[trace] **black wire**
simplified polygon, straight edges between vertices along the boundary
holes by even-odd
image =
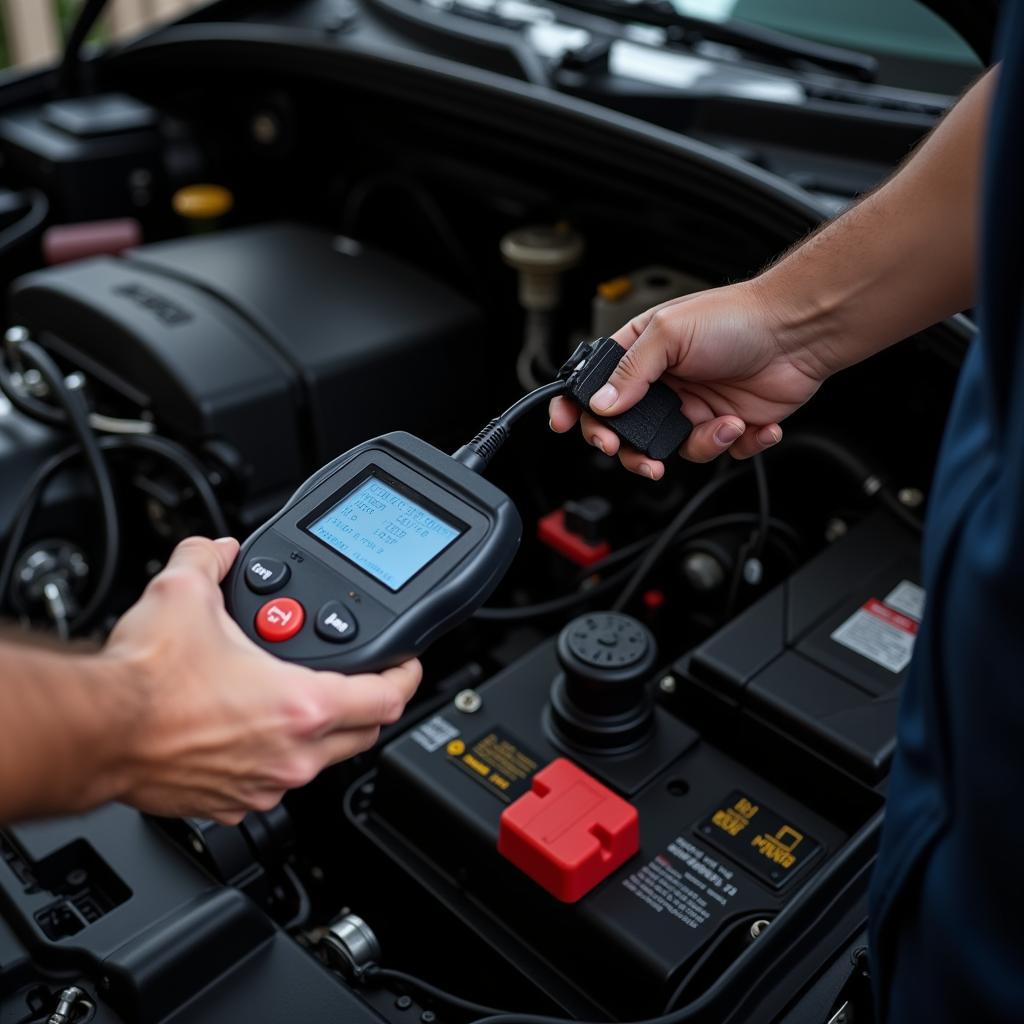
[[[467,284],[479,295],[484,291],[479,272],[469,251],[463,244],[441,205],[429,191],[413,179],[400,175],[384,175],[360,182],[352,187],[345,199],[341,217],[343,233],[358,237],[358,225],[366,203],[376,190],[391,188],[406,192],[418,205],[420,211],[451,258],[459,273]]]
[[[472,440],[458,449],[452,457],[475,472],[482,473],[495,454],[502,448],[508,438],[512,425],[538,405],[565,392],[565,381],[555,381],[538,388],[521,397],[499,416],[493,419],[475,435]]]
[[[757,495],[758,515],[758,523],[748,539],[742,544],[737,552],[724,607],[724,619],[731,618],[735,610],[747,565],[751,559],[761,560],[767,535],[770,512],[770,498],[766,472],[762,456],[758,454],[751,458]]]
[[[59,72],[59,84],[61,92],[67,95],[78,95],[81,91],[81,50],[91,30],[106,6],[107,0],[85,0],[77,17],[68,35]]]
[[[660,536],[661,531],[657,531],[614,551],[585,569],[580,573],[580,582],[595,574],[604,572],[643,551]],[[759,521],[759,515],[752,513],[729,513],[701,521],[679,535],[677,541],[682,541],[692,536],[712,530],[737,525],[748,525]],[[784,521],[770,516],[768,521],[769,531],[784,535],[793,547],[786,554],[795,558],[795,549],[803,547],[803,542],[794,528]]]
[[[4,253],[34,234],[45,222],[49,214],[50,206],[46,195],[38,189],[27,189],[22,192],[29,200],[28,210],[14,223],[0,231],[0,254]]]
[[[523,396],[516,401],[497,418],[498,422],[508,429],[528,412],[537,406],[564,393],[566,388],[566,381],[559,380],[541,386]]]
[[[546,601],[530,605],[505,607],[483,607],[474,614],[474,618],[483,621],[521,621],[570,610],[614,589],[627,579],[632,570],[631,565],[588,588],[574,591]],[[732,513],[704,520],[680,532],[674,539],[674,546],[717,529],[756,522],[758,518],[754,513]],[[613,553],[585,570],[581,579],[585,580],[608,569],[643,550],[660,535],[654,534]],[[800,546],[799,538],[788,524],[776,519],[770,519],[770,529],[790,536]],[[795,551],[789,550],[783,553],[794,562],[797,556]]]
[[[770,493],[763,456],[759,454],[752,457],[751,461],[753,468],[757,492],[759,521],[753,548],[754,555],[760,558],[768,535],[770,515]]]
[[[28,417],[50,426],[62,428],[67,428],[67,417],[63,410],[37,398],[27,393],[15,383],[14,375],[8,367],[5,360],[0,357],[0,390],[16,410]]]
[[[648,549],[611,608],[616,611],[623,611],[636,594],[659,559],[671,544],[678,533],[689,521],[702,505],[735,480],[740,473],[734,472],[727,472],[714,477],[696,492],[679,510],[659,537]]]
[[[449,1007],[474,1015],[494,1016],[510,1012],[497,1009],[459,997],[424,980],[401,971],[373,966],[366,970],[362,977],[368,981],[390,982],[411,988],[415,991]]]
[[[571,610],[615,589],[628,578],[630,571],[628,567],[588,588],[528,606],[503,608],[495,607],[478,609],[474,614],[474,618],[481,621],[519,621]]]
[[[88,420],[89,411],[83,393],[68,388],[58,366],[44,349],[34,342],[26,340],[18,344],[19,357],[38,371],[47,385],[50,394],[64,411],[67,427],[74,436],[84,458],[99,499],[103,529],[103,557],[98,578],[89,599],[70,624],[74,630],[88,624],[107,597],[115,579],[120,549],[120,535],[116,499],[110,473]],[[12,530],[0,575],[0,605],[5,601],[9,590],[13,568],[37,501],[50,476],[37,471],[26,491],[27,498]],[[55,459],[51,459],[43,468],[51,466]]]
[[[903,505],[892,491],[860,455],[835,439],[822,434],[801,432],[789,436],[782,451],[789,453],[798,453],[801,449],[827,458],[857,483],[862,492],[876,499],[905,524],[917,533],[923,532],[923,521]]]
[[[214,536],[224,536],[230,532],[215,493],[206,477],[202,466],[186,449],[169,439],[148,435],[116,435],[101,437],[96,444],[103,451],[138,450],[161,457],[179,471],[191,483],[209,518]],[[0,569],[0,608],[5,604],[11,587],[13,569],[39,500],[54,476],[83,453],[79,445],[73,445],[54,455],[33,474],[19,502],[20,511],[12,527],[4,559]]]
[[[698,974],[743,928],[749,928],[756,916],[752,916],[727,929],[707,946],[704,951],[685,973],[677,984],[664,1007],[663,1013],[670,1013],[675,1009],[675,1005]]]

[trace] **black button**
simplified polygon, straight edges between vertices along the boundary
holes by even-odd
[[[316,617],[315,630],[320,637],[331,642],[347,642],[354,638],[358,630],[358,623],[347,607],[342,602],[334,600],[328,602],[321,607]]]
[[[290,577],[291,571],[288,565],[278,559],[256,557],[249,560],[245,574],[246,582],[250,590],[258,594],[266,594],[274,592],[284,586]]]

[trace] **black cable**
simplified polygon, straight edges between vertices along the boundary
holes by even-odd
[[[15,409],[27,417],[52,427],[67,428],[68,424],[67,417],[62,409],[29,394],[15,383],[14,375],[7,365],[5,360],[0,357],[0,390]]]
[[[469,442],[458,449],[452,457],[475,472],[481,473],[493,457],[504,444],[508,437],[512,426],[528,412],[555,397],[564,393],[566,386],[565,381],[554,381],[538,388],[521,397],[499,416],[493,419]]]
[[[106,6],[107,0],[85,0],[67,38],[59,72],[59,88],[64,95],[77,95],[82,91],[81,72],[81,50],[89,34]]]
[[[825,457],[836,465],[857,484],[863,494],[870,498],[876,499],[910,528],[920,534],[923,530],[923,521],[901,503],[879,474],[875,472],[861,456],[843,444],[828,436],[801,432],[789,436],[785,445],[780,451],[795,453],[801,449]]]
[[[762,560],[764,544],[767,538],[768,524],[770,517],[770,498],[765,466],[761,454],[752,456],[751,463],[753,469],[757,495],[758,515],[758,523],[748,539],[742,544],[737,552],[724,607],[724,619],[730,619],[734,613],[748,564],[755,558],[759,564]]]
[[[50,207],[47,196],[38,189],[26,189],[22,192],[28,199],[28,208],[17,221],[0,231],[0,255],[29,238],[41,228],[49,215]]]
[[[630,571],[628,567],[586,589],[576,591],[542,602],[528,606],[503,608],[495,607],[490,608],[484,607],[477,610],[473,617],[480,621],[519,621],[572,610],[576,607],[615,589],[629,578]]]
[[[169,439],[148,435],[116,435],[99,438],[97,445],[103,451],[138,450],[161,457],[175,468],[189,481],[210,520],[214,536],[224,536],[230,532],[215,493],[206,477],[202,466],[186,449]],[[36,470],[25,489],[19,504],[20,511],[12,527],[4,559],[0,569],[0,608],[6,603],[12,580],[13,569],[39,500],[54,476],[83,453],[79,445],[73,445],[54,455]]]
[[[759,454],[752,457],[751,461],[753,468],[757,492],[759,521],[753,548],[756,558],[761,556],[768,535],[770,515],[770,493],[763,456]]]
[[[689,521],[700,507],[737,478],[738,472],[727,472],[714,477],[696,492],[679,510],[659,537],[648,549],[613,605],[611,610],[620,611],[625,609],[658,561],[678,533]]]
[[[666,1003],[662,1012],[667,1014],[673,1011],[677,1002],[699,973],[743,928],[749,928],[752,921],[757,919],[754,914],[750,917],[727,929],[709,944],[693,964],[680,979]]]
[[[483,621],[521,621],[570,610],[614,589],[626,580],[632,571],[631,565],[588,588],[574,591],[536,604],[506,607],[483,607],[474,614],[474,618]],[[672,545],[678,545],[709,532],[735,525],[744,525],[757,522],[758,518],[754,513],[731,513],[707,519],[679,532]],[[613,553],[585,570],[583,580],[604,572],[648,547],[661,534],[653,534]],[[799,538],[788,524],[776,519],[769,519],[770,529],[790,536],[800,546]],[[783,552],[792,560],[796,560],[796,551]]]
[[[28,339],[18,343],[19,357],[38,371],[46,384],[50,394],[62,409],[66,417],[66,425],[75,438],[95,487],[99,501],[103,526],[103,558],[98,578],[89,599],[70,624],[72,629],[87,625],[105,600],[114,582],[120,550],[120,535],[116,499],[110,473],[88,420],[89,410],[83,394],[68,387],[58,366],[41,346]],[[0,574],[0,603],[6,600],[16,559],[37,500],[49,477],[37,471],[27,490],[30,499],[23,506],[11,535]],[[52,458],[44,467],[52,465]]]
[[[581,572],[580,577],[581,582],[592,575],[602,573],[622,562],[630,559],[644,550],[659,537],[662,531],[657,531],[614,551]],[[678,535],[677,543],[710,530],[740,525],[750,525],[760,521],[760,515],[753,513],[729,513],[703,520]],[[803,547],[803,542],[794,528],[784,521],[770,516],[768,521],[769,531],[784,535],[792,549],[785,554],[795,560],[795,549]]]
[[[362,978],[369,981],[376,980],[405,986],[451,1008],[459,1010],[471,1015],[481,1015],[490,1016],[508,1013],[510,1011],[497,1009],[459,997],[422,979],[398,970],[371,966],[363,973]]]
[[[366,203],[376,190],[391,188],[406,192],[417,204],[421,213],[441,243],[447,251],[462,278],[479,295],[483,290],[480,276],[470,252],[463,244],[440,204],[428,190],[413,179],[400,175],[383,175],[378,177],[366,179],[354,185],[345,198],[341,216],[342,233],[358,237],[358,225]]]

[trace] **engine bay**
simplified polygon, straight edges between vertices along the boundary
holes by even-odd
[[[68,1021],[354,1020],[519,1020],[824,1021],[864,986],[865,899],[895,739],[897,701],[924,601],[918,566],[921,517],[955,376],[973,328],[963,318],[942,324],[827,383],[825,395],[789,420],[785,442],[755,462],[675,463],[658,483],[629,475],[577,435],[554,436],[540,414],[522,422],[487,474],[516,503],[525,528],[519,556],[487,605],[427,651],[420,696],[377,746],[233,828],[197,819],[153,819],[116,804],[84,816],[15,824],[0,832],[0,1021],[45,1022],[74,987]],[[405,429],[449,453],[525,390],[547,381],[581,340],[607,334],[658,301],[748,277],[818,224],[822,212],[789,185],[685,137],[442,61],[411,62],[309,34],[199,24],[168,32],[98,62],[93,97],[8,96],[0,118],[5,185],[46,195],[52,225],[131,218],[139,237],[124,249],[65,257],[24,244],[2,253],[7,339],[33,338],[85,389],[115,490],[117,539],[65,425],[39,414],[46,385],[8,358],[0,420],[0,612],[28,628],[100,641],[184,535],[248,535],[320,465],[376,433]],[[216,216],[185,215],[175,197],[198,183],[214,183],[232,199]],[[905,409],[895,444],[888,410]]]

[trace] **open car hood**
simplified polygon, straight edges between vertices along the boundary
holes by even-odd
[[[930,9],[950,25],[971,47],[986,64],[991,62],[995,43],[995,37],[1001,3],[997,0],[919,0],[922,5]]]

